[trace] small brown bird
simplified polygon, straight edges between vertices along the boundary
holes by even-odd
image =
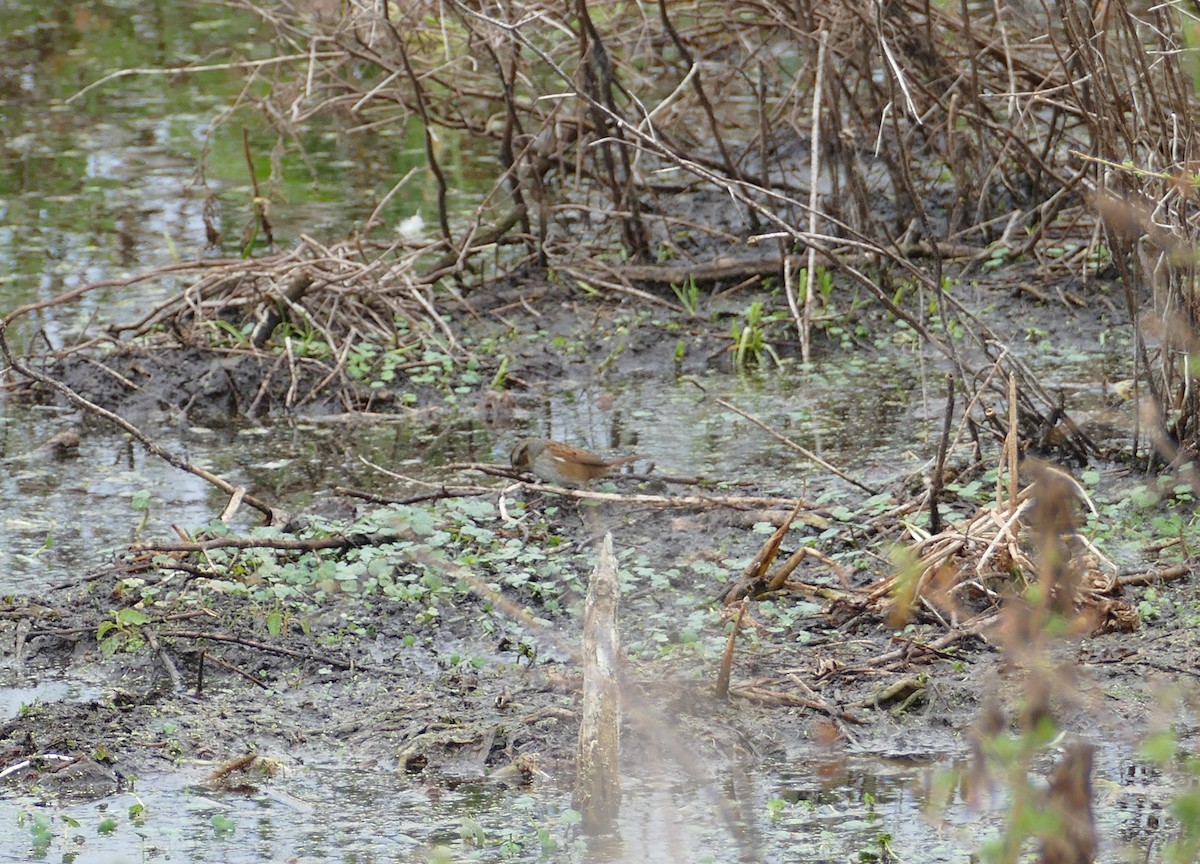
[[[513,467],[533,473],[545,482],[562,486],[582,486],[593,480],[610,475],[612,468],[636,461],[638,457],[630,456],[607,460],[588,451],[556,441],[543,439],[521,439],[515,446],[510,456],[510,461]]]

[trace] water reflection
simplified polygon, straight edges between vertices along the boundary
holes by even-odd
[[[169,777],[140,779],[155,790],[154,805],[136,825],[122,815],[133,799],[124,796],[102,803],[62,808],[83,827],[81,845],[91,861],[120,861],[141,848],[169,858],[238,862],[283,861],[294,857],[308,861],[430,861],[437,845],[451,848],[450,860],[513,861],[654,862],[851,860],[876,849],[885,834],[904,859],[924,862],[959,861],[970,845],[958,845],[920,816],[921,803],[910,791],[912,775],[864,762],[841,783],[825,785],[817,803],[788,803],[777,789],[800,789],[800,778],[747,775],[721,785],[742,818],[737,837],[714,818],[705,791],[679,779],[629,780],[625,785],[619,830],[611,837],[579,838],[569,811],[569,794],[551,782],[527,791],[488,785],[419,782],[381,766],[306,769],[234,792],[176,784]],[[107,812],[117,817],[119,830],[100,836],[90,830]],[[0,801],[0,819],[13,824],[15,810],[29,802]]]
[[[513,438],[529,434],[561,440],[602,453],[634,452],[656,463],[658,473],[675,476],[703,475],[718,480],[745,480],[799,490],[807,481],[819,477],[824,483],[828,473],[742,418],[713,403],[709,397],[726,399],[843,470],[872,482],[893,479],[919,467],[931,456],[930,421],[922,417],[920,391],[912,387],[912,371],[892,366],[890,377],[862,363],[834,361],[817,374],[797,371],[748,378],[714,374],[698,380],[703,390],[686,380],[666,384],[659,378],[631,379],[605,387],[594,383],[566,383],[537,398]],[[494,452],[498,458],[506,445],[499,441]]]
[[[568,777],[547,776],[528,788],[398,772],[384,762],[330,766],[326,756],[299,753],[310,765],[232,791],[190,784],[178,774],[138,778],[141,800],[130,795],[57,808],[81,827],[58,832],[49,852],[82,851],[88,861],[118,863],[150,852],[165,859],[205,861],[426,861],[441,860],[593,862],[599,864],[756,861],[762,862],[886,860],[885,849],[899,861],[964,862],[986,837],[997,836],[1007,815],[1005,797],[996,793],[981,809],[968,806],[959,783],[945,779],[963,766],[952,761],[918,763],[861,755],[842,760],[837,771],[819,771],[820,757],[799,755],[771,770],[730,773],[701,782],[668,770],[646,777],[647,765],[627,760],[619,825],[612,836],[581,838],[569,808]],[[1106,860],[1143,860],[1163,828],[1161,806],[1148,799],[1134,764],[1100,759],[1096,774],[1099,786],[1116,781],[1129,790],[1096,811],[1102,835],[1115,836],[1132,847],[1101,849]],[[0,822],[11,825],[36,805],[30,799],[0,799]],[[713,796],[718,795],[736,822],[728,825],[713,809]],[[109,815],[117,820],[115,831],[99,834],[94,827]],[[139,800],[150,802],[144,814],[135,817],[127,808]],[[4,848],[14,854],[24,841],[12,836]],[[436,858],[437,846],[449,847],[448,857]]]
[[[656,464],[657,474],[749,481],[786,494],[802,494],[810,481],[828,482],[827,473],[735,415],[712,405],[694,385],[640,380],[611,390],[589,383],[530,398],[511,426],[486,429],[471,408],[450,408],[422,424],[278,422],[267,426],[236,421],[219,428],[188,425],[166,414],[135,418],[164,447],[290,510],[302,509],[315,492],[346,485],[404,494],[392,480],[375,475],[359,461],[359,456],[413,476],[445,481],[440,466],[446,462],[485,460],[506,463],[514,440],[527,434],[548,435],[604,452],[634,452]],[[7,566],[0,572],[0,591],[76,576],[131,540],[140,516],[131,509],[132,496],[143,489],[151,493],[151,510],[142,537],[172,537],[174,524],[193,531],[223,508],[224,496],[208,484],[153,457],[122,435],[59,411],[25,408],[9,402],[0,421],[0,454],[9,468],[0,478],[0,555]],[[781,375],[759,382],[717,375],[703,381],[710,393],[732,401],[848,471],[867,478],[892,479],[919,466],[929,455],[913,439],[914,430],[925,426],[913,417],[907,391],[898,386],[872,392],[867,385],[879,376],[853,366],[838,376]],[[39,449],[54,433],[78,427],[83,439],[76,458],[57,461]],[[254,513],[244,513],[243,529],[254,523]],[[789,421],[802,414],[806,423]]]
[[[254,207],[241,131],[245,128],[278,245],[287,249],[303,231],[318,236],[342,236],[372,212],[396,178],[425,163],[418,127],[401,124],[348,134],[333,119],[309,118],[302,128],[281,131],[244,102],[245,70],[234,69],[170,75],[144,74],[116,78],[74,97],[115,70],[133,68],[153,70],[260,57],[273,49],[259,17],[231,7],[163,1],[130,9],[121,3],[60,4],[5,0],[0,49],[0,122],[0,309],[10,309],[93,281],[212,254],[237,256]],[[68,331],[86,322],[94,310],[103,310],[106,325],[143,313],[151,291],[160,297],[181,287],[166,279],[155,286],[96,293],[70,309]],[[430,216],[433,178],[420,171],[384,208],[378,231],[388,237],[402,220],[418,212]],[[496,170],[487,158],[460,148],[462,159],[443,163],[453,189],[452,207],[462,191],[490,181]],[[222,248],[210,250],[202,214],[210,204],[215,210]],[[49,312],[44,324],[52,347],[62,347],[64,336]]]

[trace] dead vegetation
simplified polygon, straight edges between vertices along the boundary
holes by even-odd
[[[386,223],[387,202],[412,176],[397,177],[355,236],[332,244],[306,236],[290,250],[251,260],[208,260],[169,268],[192,283],[138,321],[69,350],[134,338],[206,345],[222,319],[257,322],[241,351],[307,364],[321,385],[348,384],[346,358],[362,339],[464,358],[453,320],[464,314],[503,317],[492,289],[537,271],[624,299],[684,309],[661,288],[690,280],[729,291],[782,283],[800,357],[809,360],[822,312],[814,281],[820,268],[833,272],[836,292],[859,292],[941,354],[948,369],[946,427],[927,490],[896,505],[882,534],[909,544],[911,559],[896,575],[862,590],[817,588],[794,579],[798,558],[770,572],[783,533],[724,596],[725,603],[787,590],[822,597],[843,621],[862,615],[937,623],[944,633],[925,643],[910,641],[855,668],[793,669],[732,685],[733,638],[718,680],[729,696],[814,708],[846,735],[858,709],[911,700],[921,687],[906,672],[969,637],[1010,650],[1044,643],[1051,621],[1075,633],[1129,631],[1140,622],[1120,588],[1132,582],[1081,541],[1074,512],[1087,496],[1059,469],[1029,460],[1023,485],[1017,462],[1032,451],[1078,465],[1101,452],[1065,408],[959,300],[953,288],[976,278],[1040,298],[1046,316],[1062,305],[1109,303],[1100,286],[1119,284],[1135,357],[1134,395],[1157,453],[1139,452],[1142,430],[1130,430],[1133,456],[1184,460],[1200,441],[1200,404],[1187,372],[1195,349],[1196,99],[1184,30],[1193,24],[1182,4],[1063,2],[941,8],[927,3],[704,2],[612,3],[318,3],[246,4],[275,30],[281,56],[248,70],[248,81],[270,85],[256,106],[287,141],[314,114],[338,116],[346,135],[370,136],[381,128],[418,130],[437,190],[435,239],[407,240]],[[975,470],[998,454],[1003,471],[994,501],[963,522],[939,523],[942,473],[954,456]],[[494,170],[466,213],[452,208],[443,147],[452,136],[493,157]],[[835,706],[813,686],[826,678],[888,669],[904,673],[898,689],[859,706]],[[1090,751],[1074,749],[1047,791],[1083,814],[1089,801]],[[281,324],[319,334],[331,356],[297,360],[277,341]],[[1053,707],[1032,688],[1019,727],[1030,734]],[[33,312],[104,286],[92,285],[10,312],[0,329]],[[1072,828],[1076,849],[1095,849],[1089,814]],[[1045,861],[1091,860],[1094,854],[1059,851],[1046,837]],[[255,205],[255,232],[270,237],[269,212]],[[923,509],[931,513],[929,532],[903,521]],[[1,342],[17,373],[35,374]]]
[[[337,110],[356,128],[419,123],[438,188],[439,243],[414,267],[417,286],[441,283],[422,311],[428,315],[454,295],[530,266],[549,267],[598,287],[639,296],[644,287],[690,275],[702,282],[782,277],[804,354],[809,354],[817,267],[833,268],[847,287],[866,291],[953,360],[961,399],[978,399],[980,369],[921,313],[891,301],[903,289],[937,305],[965,316],[944,288],[998,261],[1036,261],[1033,291],[1067,302],[1089,302],[1096,277],[1115,267],[1138,340],[1139,380],[1169,441],[1194,444],[1196,407],[1179,363],[1191,340],[1190,251],[1194,100],[1182,31],[1188,20],[1178,3],[1143,10],[1129,3],[962,6],[957,15],[926,3],[864,4],[661,2],[563,6],[542,3],[444,4],[437,18],[422,4],[400,5],[396,21],[379,18],[375,4],[345,4],[337,15],[276,14],[272,22],[297,55],[307,54],[306,89],[277,88],[274,116],[300,123],[310,113]],[[450,214],[435,141],[444,134],[470,135],[496,154],[497,174],[468,219]],[[1028,381],[1021,412],[1045,430],[1057,425],[1056,404]],[[997,360],[985,329],[967,317],[967,332]],[[739,277],[719,269],[732,258],[745,268]],[[1077,454],[1095,449],[1068,433]]]
[[[413,175],[398,176],[354,238],[331,244],[307,237],[284,254],[248,261],[209,261],[171,269],[196,274],[190,286],[131,326],[99,338],[125,339],[165,328],[174,338],[206,344],[221,316],[258,322],[246,351],[265,349],[281,321],[320,335],[332,350],[323,367],[331,383],[344,377],[346,352],[360,339],[400,340],[463,356],[447,313],[490,311],[487,287],[516,275],[544,269],[597,290],[680,308],[655,291],[691,278],[726,290],[782,279],[802,354],[808,358],[821,300],[813,286],[820,267],[835,273],[836,290],[867,295],[951,361],[958,396],[983,435],[1006,436],[988,412],[1013,375],[1021,379],[1019,417],[1032,442],[1052,436],[1077,459],[1097,450],[986,328],[958,304],[953,285],[985,276],[1053,304],[1108,303],[1094,286],[1117,275],[1136,345],[1137,391],[1152,438],[1170,454],[1197,441],[1196,398],[1183,367],[1192,345],[1193,91],[1183,33],[1189,19],[1180,4],[1008,4],[947,10],[927,3],[687,2],[575,4],[508,2],[485,8],[456,2],[380,5],[356,2],[247,6],[276,32],[279,56],[247,67],[246,97],[293,147],[307,119],[333,114],[347,135],[370,138],[380,128],[418,131],[436,187],[436,241],[409,241],[384,223],[387,202]],[[481,181],[468,211],[451,210],[443,143],[451,136],[496,161],[490,184]],[[257,193],[246,236],[270,236],[269,183],[251,175]],[[965,325],[966,343],[949,337],[954,322]],[[214,247],[224,243],[212,219],[208,231]],[[50,302],[69,302],[94,285]]]

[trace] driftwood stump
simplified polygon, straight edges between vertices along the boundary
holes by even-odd
[[[573,793],[573,807],[582,814],[582,828],[589,833],[600,833],[612,827],[620,807],[619,739],[621,712],[618,682],[620,647],[617,617],[620,591],[617,576],[617,562],[613,551],[611,534],[605,534],[598,561],[590,577],[583,628],[583,703],[578,742],[577,777]]]

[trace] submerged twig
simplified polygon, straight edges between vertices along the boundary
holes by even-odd
[[[5,319],[0,325],[0,351],[12,369],[23,376],[56,390],[77,406],[121,428],[141,444],[149,453],[178,468],[194,475],[232,496],[240,493],[239,487],[184,459],[167,450],[123,417],[86,399],[63,382],[33,368],[12,354],[6,336],[9,319]],[[286,521],[286,515],[256,496],[246,494],[243,500],[265,514],[270,522],[281,524]]]
[[[832,465],[815,453],[783,435],[755,416],[719,397],[711,397],[714,402],[724,408],[741,416],[765,431],[774,438],[802,455],[807,459],[822,467],[849,483],[872,495],[877,494],[879,490],[875,489],[856,479]]]

